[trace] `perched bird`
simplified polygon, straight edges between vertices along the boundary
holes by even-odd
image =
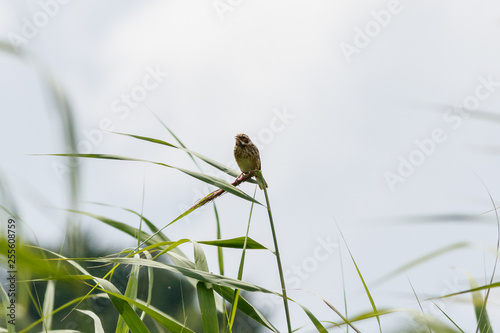
[[[236,140],[236,144],[234,149],[234,153],[235,159],[239,167],[243,173],[247,173],[251,171],[261,170],[261,162],[258,148],[256,146],[250,139],[246,134],[237,134],[235,138]],[[267,189],[268,185],[263,178],[260,183],[258,180],[260,190],[262,187],[263,183]]]

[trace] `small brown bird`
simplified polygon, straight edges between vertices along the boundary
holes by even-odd
[[[261,170],[261,162],[258,148],[256,146],[250,139],[246,134],[237,134],[235,138],[236,140],[236,144],[234,149],[234,153],[235,159],[239,167],[243,173],[247,173],[251,171],[257,170]],[[267,189],[267,183],[262,179]],[[259,183],[259,188],[262,189],[262,187]]]

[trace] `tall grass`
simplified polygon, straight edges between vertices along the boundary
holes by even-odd
[[[165,232],[167,226],[180,220],[202,206],[195,206],[163,226],[158,226],[140,213],[126,209],[141,219],[137,228],[123,222],[89,212],[69,209],[73,213],[90,217],[136,239],[138,247],[125,249],[115,255],[95,257],[72,258],[35,246],[26,245],[18,252],[24,268],[38,277],[34,281],[46,281],[47,286],[41,307],[40,318],[19,331],[27,331],[43,323],[47,328],[52,325],[51,318],[60,311],[76,308],[82,301],[96,296],[109,298],[120,316],[116,324],[117,331],[149,332],[152,327],[145,325],[145,317],[172,332],[188,332],[193,330],[187,324],[151,306],[152,283],[156,271],[163,270],[183,276],[198,293],[199,319],[205,332],[231,331],[234,327],[235,309],[254,321],[258,327],[276,332],[278,331],[268,318],[239,293],[241,289],[248,294],[266,293],[283,299],[288,331],[297,330],[289,315],[288,300],[302,309],[310,320],[312,327],[321,332],[344,325],[359,333],[354,322],[376,319],[380,332],[384,331],[380,318],[396,311],[405,311],[431,330],[438,332],[444,327],[451,332],[455,330],[427,315],[409,310],[378,309],[366,281],[353,255],[349,254],[374,311],[348,318],[327,301],[322,299],[336,317],[341,319],[321,321],[305,306],[286,296],[286,288],[277,245],[278,236],[273,223],[271,227],[275,248],[271,249],[253,240],[248,236],[249,226],[246,235],[238,238],[202,241],[186,238],[171,241]],[[246,251],[268,251],[276,256],[282,287],[281,293],[243,281],[244,260]],[[58,157],[70,156],[80,158],[104,159],[114,163],[134,162],[139,163],[152,163],[165,168],[176,170],[205,183],[216,186],[253,205],[263,206],[252,197],[220,178],[158,162],[113,155],[93,154],[54,154]],[[215,246],[219,250],[226,248],[238,249],[243,252],[237,279],[220,274],[212,274],[202,246]],[[70,281],[88,286],[88,292],[52,311],[56,286],[53,281]],[[158,139],[127,135],[132,139],[163,145],[171,149],[182,149],[201,161],[215,166],[232,176],[237,172],[188,149]],[[477,295],[477,291],[486,288],[497,287],[496,283],[468,290],[473,295],[477,316],[481,333],[491,328],[483,299]],[[413,261],[392,273],[391,277],[444,253],[467,245],[455,244]],[[121,292],[110,280],[119,266],[131,267],[125,291]],[[82,267],[80,262],[104,264],[110,267],[104,276],[97,276]],[[148,295],[145,301],[139,297],[137,291],[141,269],[147,269],[147,275]],[[178,247],[182,244],[191,243],[195,261],[190,260]],[[266,207],[271,223],[273,222],[269,196],[266,195]],[[100,327],[99,318],[95,312],[91,319]],[[223,310],[228,304],[234,306],[233,310]],[[0,246],[4,250],[6,245],[4,239]],[[248,218],[250,226],[251,213]],[[222,255],[218,260],[223,261]]]
[[[181,220],[204,205],[197,204],[167,223],[152,221],[139,212],[126,208],[109,208],[123,210],[140,219],[137,227],[113,218],[78,209],[79,170],[73,167],[70,177],[70,198],[67,209],[68,215],[67,249],[55,251],[41,247],[24,240],[18,244],[17,259],[23,271],[23,280],[18,282],[19,288],[27,297],[20,297],[18,307],[28,315],[18,319],[18,325],[3,324],[6,332],[52,331],[56,327],[61,332],[88,332],[90,327],[96,332],[103,332],[111,320],[114,332],[197,332],[238,332],[237,318],[253,330],[279,332],[271,314],[264,313],[252,302],[265,294],[282,299],[287,332],[316,330],[320,332],[337,329],[359,332],[358,323],[372,321],[380,332],[384,332],[383,319],[396,312],[405,313],[428,332],[464,332],[452,317],[444,312],[445,319],[439,319],[423,312],[405,309],[379,309],[370,289],[384,281],[446,253],[469,246],[469,242],[453,244],[413,260],[371,284],[365,278],[353,255],[345,242],[351,260],[372,310],[349,317],[345,299],[345,314],[329,301],[314,293],[332,313],[322,321],[307,307],[288,296],[278,244],[279,234],[276,227],[281,221],[274,221],[269,193],[264,189],[265,205],[232,184],[223,179],[209,175],[203,171],[202,164],[213,167],[232,177],[238,177],[239,172],[186,147],[178,137],[162,122],[165,128],[177,144],[160,139],[132,134],[115,133],[144,143],[161,145],[166,149],[178,149],[187,153],[198,171],[178,167],[162,162],[108,154],[76,154],[75,126],[69,101],[55,78],[39,62],[34,61],[51,96],[56,102],[64,140],[74,151],[51,155],[55,158],[79,159],[83,158],[107,160],[111,163],[152,163],[169,171],[178,172],[226,192],[249,204],[247,234],[235,238],[223,239],[218,207],[213,199],[214,222],[217,238],[212,240],[196,240],[188,237],[173,240],[169,237],[167,227]],[[78,217],[85,216],[127,235],[138,245],[134,248],[122,248],[119,252],[93,255],[81,251],[85,246],[77,223]],[[243,274],[246,256],[251,256],[254,251],[264,251],[275,257],[281,286],[281,291],[271,290],[245,280]],[[477,323],[477,333],[493,332],[487,309],[489,292],[484,298],[479,291],[500,287],[500,282],[495,282],[493,273],[490,282],[481,286],[470,276],[470,289],[443,296],[449,298],[464,294],[471,295]],[[155,299],[158,288],[158,278],[162,273],[179,278],[181,312],[173,308],[161,309]],[[273,242],[272,248],[254,240],[249,236],[253,209],[265,209],[268,214]],[[290,314],[290,306],[303,311],[311,323],[306,326],[297,326]],[[103,316],[100,310],[93,308],[96,301],[109,303],[119,316]],[[223,249],[235,249],[241,251],[241,258],[238,264],[225,260]],[[205,252],[207,247],[216,247],[218,264],[208,262]],[[12,50],[8,44],[0,41],[0,49],[23,59],[33,59]],[[13,213],[14,204],[4,201],[1,208],[8,214],[16,218],[22,218]],[[6,257],[8,244],[6,238],[0,238],[0,256]],[[0,284],[0,294],[4,310],[9,302],[6,291]],[[227,266],[239,267],[236,279],[225,274]],[[195,260],[190,259],[178,246],[189,245]],[[59,291],[74,290],[70,298],[61,302]],[[75,328],[62,328],[69,319],[80,318]],[[219,275],[212,273],[212,266],[218,266]],[[415,298],[420,306],[422,301],[415,292]],[[35,315],[27,313],[29,308],[34,309]],[[197,306],[193,311],[192,298]],[[255,183],[254,179],[248,178],[248,182]]]

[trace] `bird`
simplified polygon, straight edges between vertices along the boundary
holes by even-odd
[[[247,134],[238,134],[235,136],[236,142],[234,149],[234,153],[235,159],[240,169],[244,173],[246,173],[257,170],[261,171],[261,163],[259,151],[257,147],[250,139]],[[258,184],[260,189],[263,189],[261,183],[267,188],[268,187],[267,183],[262,177],[262,181]]]

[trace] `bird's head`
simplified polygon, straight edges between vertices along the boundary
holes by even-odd
[[[238,145],[242,145],[243,146],[251,142],[250,138],[245,134],[237,134],[235,137],[237,146]]]

